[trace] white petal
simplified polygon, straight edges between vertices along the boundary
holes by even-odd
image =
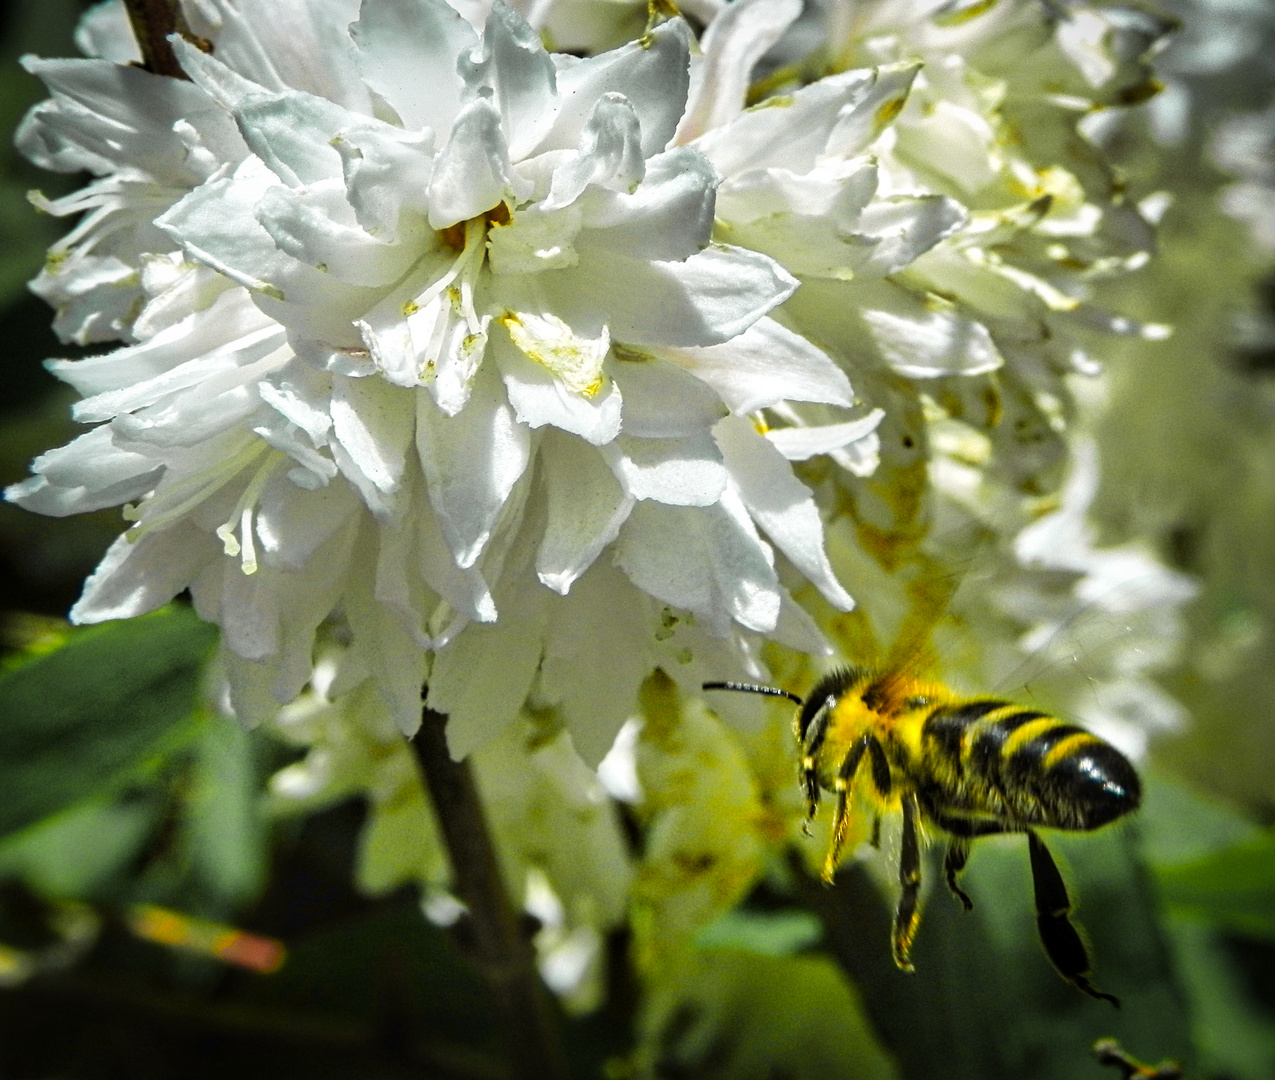
[[[862,153],[902,111],[921,66],[917,61],[906,61],[873,69],[872,79],[863,92],[855,97],[852,108],[841,112],[835,129],[829,136],[825,151],[828,155],[849,157]]]
[[[451,756],[458,761],[505,729],[522,708],[540,664],[547,614],[546,603],[551,594],[537,586],[523,586],[507,599],[501,595],[502,617],[492,625],[470,625],[454,642],[437,653],[429,679],[428,705],[449,716],[446,733]]]
[[[640,259],[681,261],[703,250],[709,243],[713,221],[717,173],[708,159],[692,148],[677,147],[651,158],[646,164],[645,178],[631,193],[600,188],[588,192],[580,199],[582,230],[576,247],[602,253],[617,253]]]
[[[626,349],[619,352],[611,369],[624,398],[622,431],[625,435],[646,438],[674,438],[706,431],[729,411],[715,392],[704,382],[670,361]]]
[[[530,462],[531,444],[529,429],[518,423],[491,364],[484,366],[475,377],[469,402],[455,417],[447,417],[426,393],[416,393],[417,412],[416,443],[427,484],[428,495],[458,566],[465,570],[474,564],[485,547],[506,499]]]
[[[538,280],[553,309],[577,327],[608,325],[613,339],[640,345],[702,346],[724,342],[740,334],[794,292],[798,282],[768,257],[739,249],[715,245],[680,262],[652,262],[611,252],[604,256],[581,252],[579,265],[571,270],[547,272]]]
[[[250,157],[233,178],[211,181],[194,190],[155,222],[181,244],[192,259],[204,263],[258,294],[263,310],[288,326],[295,326],[303,337],[324,338],[334,345],[362,345],[351,320],[378,300],[380,293],[343,283],[283,253],[253,215],[257,203],[274,178]]]
[[[549,424],[581,436],[596,446],[613,440],[620,430],[622,399],[618,387],[600,371],[595,384],[574,391],[545,364],[536,362],[528,352],[514,344],[507,331],[501,330],[491,340],[492,352],[499,366],[509,397],[519,420],[536,429]],[[525,325],[529,324],[529,316],[522,316]],[[566,346],[557,349],[545,349],[550,354]]]
[[[255,216],[281,250],[294,258],[350,284],[375,287],[389,285],[401,278],[419,257],[420,247],[394,238],[380,240],[368,234],[362,227],[341,222],[338,217],[350,214],[342,183],[335,188],[327,185],[315,185],[300,191],[276,185],[265,192],[256,207]],[[341,207],[326,206],[339,196]]]
[[[355,61],[365,82],[392,106],[409,129],[430,128],[436,132],[448,132],[460,109],[462,82],[456,71],[456,60],[460,53],[477,45],[479,38],[467,22],[445,0],[364,0],[358,21],[349,28],[356,47]]]
[[[878,165],[872,158],[858,158],[806,172],[798,172],[782,167],[752,169],[729,178],[718,190],[717,216],[735,225],[774,215],[799,216],[825,220],[824,228],[834,234],[854,229],[858,224],[860,214],[876,193],[878,182]]]
[[[622,95],[611,93],[599,98],[581,134],[578,156],[554,170],[548,197],[540,204],[543,210],[559,209],[575,201],[589,184],[597,184],[618,191],[631,192],[645,176],[645,163],[642,155],[640,122],[631,104]]]
[[[843,611],[851,610],[855,604],[836,579],[824,549],[823,525],[811,491],[794,477],[789,463],[744,417],[728,417],[715,427],[714,434],[723,453],[734,485],[752,517],[798,569],[813,583],[831,604]]]
[[[681,365],[712,388],[733,413],[746,414],[784,400],[821,402],[849,407],[853,405],[853,393],[844,372],[824,353],[809,342],[772,319],[763,318],[738,337],[724,344],[706,348],[664,349],[660,354]]]
[[[542,441],[540,458],[548,502],[548,522],[537,554],[536,571],[541,582],[558,593],[566,594],[573,584],[594,562],[605,546],[614,540],[632,508],[634,500],[626,495],[600,454],[582,440],[549,430]]]
[[[850,443],[856,442],[875,432],[885,414],[882,409],[874,409],[866,416],[858,420],[837,424],[783,428],[767,431],[765,436],[778,451],[789,461],[802,461],[846,447]]]
[[[784,590],[781,599],[781,611],[776,627],[769,635],[771,639],[797,651],[820,656],[831,656],[834,651],[812,617]]]
[[[83,399],[72,408],[77,422],[90,423],[110,419],[122,413],[133,412],[154,404],[182,391],[195,388],[211,396],[218,389],[225,389],[244,382],[263,360],[265,370],[257,370],[257,377],[286,361],[287,350],[278,326],[260,330],[154,376],[123,388],[106,391]]]
[[[332,144],[341,157],[348,199],[360,225],[371,234],[405,239],[400,223],[405,210],[414,218],[425,219],[428,214],[428,187],[433,168],[434,137],[432,132],[404,132],[388,127],[363,126],[338,133]]]
[[[471,95],[478,87],[490,87],[499,111],[512,160],[519,160],[528,155],[551,127],[557,111],[556,77],[554,66],[535,32],[517,12],[503,3],[493,4],[485,26],[481,50],[461,54],[458,68]]]
[[[766,634],[775,627],[781,608],[780,588],[774,573],[770,549],[760,539],[739,497],[728,488],[718,503],[708,508],[673,507],[650,501],[636,504],[616,544],[616,562],[640,589],[677,608],[688,609],[704,619],[717,634],[726,634],[732,619],[747,628]]]
[[[707,131],[727,123],[742,111],[754,66],[802,12],[802,0],[737,0],[725,6],[709,25],[701,41],[703,62],[692,76],[692,86],[686,112],[677,133],[677,142],[686,143]]]
[[[518,211],[508,225],[490,228],[487,241],[489,268],[494,275],[503,276],[538,274],[545,271],[573,267],[579,262],[575,242],[580,230],[581,212],[577,203],[558,210],[546,209],[548,202],[542,202]]]
[[[365,666],[400,731],[410,735],[419,726],[421,711],[421,694],[426,667],[423,643],[405,621],[400,607],[384,600],[381,594],[385,543],[399,540],[411,530],[381,530],[382,551],[377,561],[376,596],[369,595],[367,577],[358,575],[343,599],[342,605],[351,628],[355,653]],[[354,552],[354,565],[368,564],[375,555],[362,546]],[[427,594],[412,596],[428,606],[431,597]],[[420,594],[419,578],[413,572],[410,576]],[[409,594],[405,590],[397,594],[401,603]]]
[[[185,10],[193,33],[211,39],[216,57],[236,71],[262,85],[277,89],[290,87],[320,96],[359,112],[371,113],[370,96],[353,63],[353,50],[347,27],[357,13],[358,0],[273,0],[267,5],[241,3],[237,0],[194,0]]]
[[[122,65],[141,60],[141,54],[131,28],[125,7],[122,3],[100,3],[84,13],[77,26],[74,37],[76,46],[87,56],[106,59]]]
[[[382,493],[391,494],[397,490],[403,473],[406,451],[411,442],[414,428],[414,404],[412,392],[390,386],[378,380],[337,378],[334,382],[331,409],[333,432],[338,445],[346,452],[356,471],[350,478],[357,483],[365,479]]]
[[[62,172],[88,169],[100,175],[120,166],[139,169],[160,180],[171,180],[182,186],[204,179],[186,166],[187,148],[173,133],[174,124],[183,119],[194,126],[221,161],[239,161],[246,149],[229,118],[193,84],[102,60],[46,60],[28,56],[21,61],[26,70],[43,80],[55,97],[36,106],[24,120],[15,139],[19,149],[39,166]]]
[[[997,179],[1003,168],[996,145],[997,135],[988,120],[977,112],[948,101],[939,100],[928,104],[922,115],[909,118],[908,123],[899,125],[895,152],[903,161],[924,161],[926,169],[949,179],[962,193],[973,194]]]
[[[603,449],[607,460],[628,495],[637,500],[653,500],[670,505],[689,506],[707,506],[716,502],[726,488],[727,476],[720,453],[710,433],[702,431],[692,435],[669,439],[630,438],[622,435]]]
[[[943,239],[953,234],[968,221],[968,214],[958,202],[944,196],[932,195],[916,198],[908,197],[875,201],[866,208],[860,217],[857,230],[875,242],[869,257],[855,266],[856,271],[884,275],[892,274],[906,266]]]
[[[646,603],[620,572],[606,562],[599,564],[574,585],[566,599],[555,604],[554,616],[549,626],[536,696],[556,708],[570,731],[577,753],[594,769],[610,749],[622,724],[637,711],[637,690],[650,669]]]
[[[464,261],[448,248],[424,256],[412,274],[355,323],[379,371],[394,385],[412,387],[440,379],[444,386],[434,385],[431,391],[445,412],[454,415],[467,400],[469,380],[482,358],[486,334],[475,334],[466,317],[458,290],[445,287],[455,280],[458,264]]]
[[[154,487],[160,476],[161,464],[149,456],[135,453],[114,446],[109,425],[102,425],[75,439],[71,443],[38,456],[31,465],[33,477],[5,488],[4,499],[32,511],[58,517],[117,505],[138,498]]]
[[[826,152],[828,140],[843,113],[868,94],[875,81],[875,72],[868,70],[854,70],[827,77],[800,89],[794,94],[764,101],[723,126],[709,130],[694,143],[726,177],[732,177],[753,169],[780,167],[799,173],[809,172]]]
[[[671,140],[684,109],[689,81],[690,31],[680,17],[661,24],[639,42],[633,42],[559,70],[557,82],[561,105],[553,128],[538,149],[574,149],[599,97],[612,92],[623,94],[635,109],[641,124],[643,156],[648,157],[663,150]]]
[[[864,310],[861,314],[885,360],[896,372],[910,378],[930,378],[948,375],[972,375],[985,373],[1002,366],[1003,360],[986,327],[952,310],[926,311],[914,301],[909,304],[917,309],[906,314],[874,309]]]
[[[317,550],[359,510],[359,501],[345,483],[332,484],[318,490],[306,491],[289,482],[275,482],[268,487],[257,507],[255,526],[263,564],[297,571],[310,562]]]
[[[250,149],[287,185],[293,188],[323,180],[342,177],[342,159],[331,143],[336,133],[363,119],[325,99],[294,91],[273,94],[254,93],[238,103],[234,114],[242,134]]]
[[[429,189],[431,227],[441,229],[482,214],[504,200],[515,201],[529,194],[529,189],[513,172],[498,110],[489,100],[481,99],[467,104],[456,119],[447,144],[436,158]]]
[[[263,400],[278,412],[285,420],[301,429],[316,447],[324,444],[332,425],[330,413],[331,378],[323,374],[310,372],[304,368],[298,368],[272,381],[259,383],[258,390]]]
[[[430,645],[430,638],[422,622],[437,606],[436,595],[446,600],[465,620],[493,622],[498,614],[483,575],[475,568],[463,571],[458,568],[442,535],[436,516],[424,501],[419,470],[410,468],[404,498],[408,505],[420,508],[395,528],[380,528],[379,533],[379,552],[376,558],[375,599],[397,610],[401,620],[411,628],[420,644]]]
[[[242,101],[253,94],[287,89],[280,81],[266,73],[264,81],[248,78],[192,44],[182,36],[173,36],[170,40],[180,64],[194,85],[229,113]]]
[[[75,624],[88,624],[137,616],[158,609],[189,585],[201,565],[220,559],[220,544],[189,522],[182,520],[169,529],[144,535],[135,542],[125,534],[117,538],[85,584],[82,594],[68,616]]]

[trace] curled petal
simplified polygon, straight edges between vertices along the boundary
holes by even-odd
[[[618,191],[631,192],[645,176],[645,162],[642,154],[640,122],[632,105],[621,95],[609,92],[599,99],[581,134],[578,156],[554,171],[548,197],[539,205],[542,210],[558,209],[574,202],[589,184],[597,184]]]
[[[465,106],[454,123],[448,143],[436,158],[429,189],[431,228],[442,229],[477,216],[507,199],[516,200],[530,194],[529,186],[514,174],[498,111],[488,99],[479,99]]]
[[[667,148],[684,110],[689,82],[690,30],[680,17],[661,24],[640,40],[566,67],[558,72],[557,87],[561,103],[554,125],[537,150],[574,149],[598,99],[609,93],[620,93],[630,102],[640,120],[643,156],[649,157]]]
[[[789,461],[803,461],[815,456],[839,450],[874,433],[884,416],[884,410],[875,409],[865,417],[854,421],[837,424],[783,428],[766,432],[766,437],[777,450]]]
[[[552,125],[558,106],[555,69],[537,34],[517,12],[502,2],[492,6],[485,26],[481,48],[461,54],[457,67],[465,82],[468,97],[489,90],[501,117],[503,130],[509,141],[509,153],[516,161],[528,155]]]
[[[690,99],[677,133],[677,142],[686,143],[707,131],[722,126],[743,110],[754,66],[802,13],[802,0],[734,0],[712,19],[701,42],[703,62],[692,74]]]

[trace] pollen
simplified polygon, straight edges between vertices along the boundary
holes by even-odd
[[[553,315],[507,312],[502,319],[514,344],[529,358],[545,368],[568,389],[587,398],[594,398],[606,384],[602,368],[610,346],[609,335],[605,330],[597,339],[578,336],[567,323]]]

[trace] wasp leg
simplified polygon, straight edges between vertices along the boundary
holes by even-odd
[[[865,736],[854,744],[843,760],[835,784],[837,799],[831,835],[831,841],[822,872],[823,881],[832,883],[844,843],[848,824],[848,801],[854,777],[865,753],[875,741],[872,736]]]
[[[913,971],[913,966],[910,960],[910,950],[919,922],[918,898],[921,879],[921,863],[917,829],[917,810],[914,796],[910,795],[902,800],[903,815],[901,852],[899,873],[902,890],[895,915],[892,944],[893,957],[897,966],[904,971]]]
[[[1090,996],[1107,1001],[1119,1008],[1120,1002],[1115,996],[1099,991],[1089,982],[1090,960],[1081,936],[1068,918],[1071,906],[1064,881],[1049,851],[1034,832],[1027,831],[1039,936],[1050,961],[1065,979]]]
[[[807,823],[815,817],[820,795],[817,768],[817,756],[826,736],[832,699],[816,713],[809,725],[802,743],[799,781],[807,802]]]
[[[881,743],[875,736],[868,736],[868,747],[871,764],[873,781],[878,793],[884,798],[889,797],[891,790],[891,779],[889,763]]]
[[[949,843],[944,864],[945,879],[949,889],[963,904],[966,912],[971,911],[973,907],[971,899],[957,884],[957,877],[966,865],[970,849],[970,841],[965,838],[953,837]]]

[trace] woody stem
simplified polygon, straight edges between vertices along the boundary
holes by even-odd
[[[168,39],[173,32],[189,36],[189,29],[176,0],[124,0],[131,25],[139,46],[145,69],[153,73],[179,79],[187,78]]]
[[[446,717],[426,707],[423,711],[422,726],[412,742],[425,785],[439,822],[453,871],[455,890],[460,900],[467,904],[473,957],[490,990],[499,1018],[513,1075],[520,1080],[567,1080],[567,1072],[555,1007],[536,970],[533,948],[507,893],[470,763],[451,760],[444,733]]]

